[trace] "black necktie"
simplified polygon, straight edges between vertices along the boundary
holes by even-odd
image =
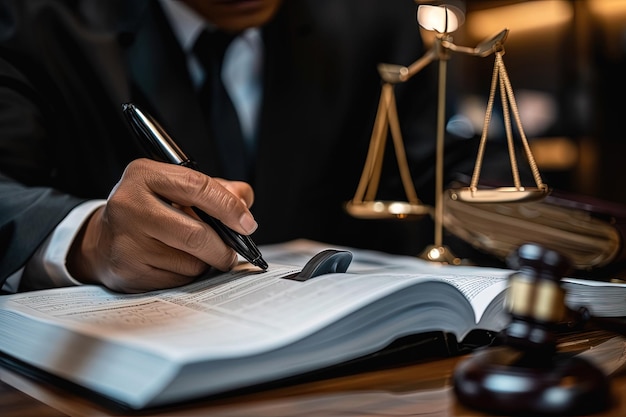
[[[221,77],[222,64],[225,51],[233,37],[221,32],[209,32],[205,29],[199,36],[194,46],[193,51],[196,57],[205,70],[206,77],[200,92],[200,101],[207,114],[209,125],[218,150],[223,170],[223,176],[228,179],[249,180],[249,157],[244,141],[236,110],[223,84]]]

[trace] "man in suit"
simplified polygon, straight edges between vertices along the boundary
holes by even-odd
[[[209,227],[196,219],[187,207],[196,205],[242,234],[252,234],[258,245],[301,238],[414,255],[433,239],[429,218],[416,223],[352,219],[342,207],[353,196],[363,167],[380,93],[379,62],[408,65],[425,53],[415,18],[414,0],[348,0],[162,1],[130,0],[101,1],[1,0],[0,7],[0,282],[12,290],[98,282],[116,291],[137,292],[185,284],[212,266],[225,271],[233,266],[237,256]],[[258,76],[258,111],[246,130],[251,139],[226,152],[216,138],[215,123],[204,112],[203,101],[196,98],[203,72],[189,52],[192,39],[185,25],[202,16],[211,21],[212,29],[259,40],[263,55],[251,61]],[[414,181],[421,200],[433,202],[434,166],[435,80],[429,67],[395,90]],[[211,177],[176,166],[148,160],[122,116],[121,103],[134,102],[151,113]],[[475,142],[452,140],[446,154],[446,171],[471,172]],[[387,152],[380,199],[406,199],[391,151]]]

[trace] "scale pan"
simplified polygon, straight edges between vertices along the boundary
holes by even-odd
[[[345,204],[345,208],[348,213],[354,217],[364,219],[419,219],[425,215],[429,215],[431,211],[431,207],[426,205],[399,201],[371,201],[356,203],[351,200]]]
[[[476,203],[498,203],[521,202],[540,200],[549,194],[549,188],[527,187],[505,187],[482,189],[473,189],[469,187],[453,189],[448,190],[451,199],[463,202]]]

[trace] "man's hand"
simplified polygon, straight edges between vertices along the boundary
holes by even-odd
[[[225,244],[214,230],[196,216],[190,207],[194,206],[219,220],[232,229],[243,234],[250,234],[256,230],[257,224],[249,210],[254,198],[252,189],[247,183],[216,179],[188,168],[139,158],[128,165],[120,181],[112,191],[105,206],[95,212],[82,228],[74,242],[68,258],[67,266],[72,276],[86,283],[99,283],[115,291],[133,293],[179,286],[190,282],[211,267],[226,271],[236,265],[237,253]]]

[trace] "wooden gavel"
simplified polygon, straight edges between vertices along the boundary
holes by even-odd
[[[626,327],[623,321],[593,318],[585,308],[575,311],[569,310],[565,303],[565,291],[560,284],[561,279],[570,269],[570,261],[559,253],[535,244],[524,244],[508,259],[510,268],[518,270],[510,276],[506,297],[505,306],[511,317],[510,323],[494,340],[492,345],[478,349],[458,365],[453,374],[454,391],[459,401],[466,406],[488,412],[522,415],[578,415],[596,412],[609,408],[611,401],[609,378],[597,367],[583,358],[557,352],[556,329],[566,322],[576,325],[593,323],[603,328],[624,334]]]

